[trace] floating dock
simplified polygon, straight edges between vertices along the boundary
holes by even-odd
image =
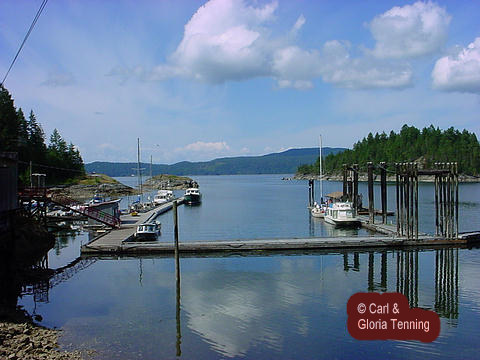
[[[82,246],[81,251],[84,252],[87,246],[91,246],[100,249],[109,249],[113,247],[116,247],[126,241],[130,240],[134,234],[138,225],[147,222],[168,211],[173,208],[173,200],[164,204],[158,206],[146,212],[137,214],[139,216],[133,216],[130,214],[121,216],[121,227],[118,229],[114,229],[95,238],[87,245]],[[178,205],[183,204],[184,198],[175,199]]]
[[[179,243],[179,253],[235,252],[268,251],[302,250],[329,249],[383,248],[388,247],[427,247],[450,246],[467,246],[467,239],[452,240],[430,237],[421,237],[418,241],[386,237],[372,236],[370,237],[345,237],[311,238],[272,239],[244,240],[210,241]],[[96,244],[96,242],[91,243],[82,247],[82,254],[149,254],[156,253],[173,254],[175,249],[173,242],[121,242]]]
[[[442,246],[455,247],[464,247],[471,243],[480,239],[480,232],[461,234],[455,239],[451,239],[419,233],[418,240],[397,236],[397,224],[374,224],[369,221],[369,217],[360,216],[362,227],[382,235],[354,237],[324,237],[318,238],[310,237],[306,238],[242,239],[235,240],[180,242],[179,246],[179,252],[184,254],[226,252],[244,252],[302,250],[328,250],[351,249],[394,248],[409,247],[437,248]],[[137,225],[151,220],[173,208],[173,202],[169,202],[138,216],[122,215],[122,226],[96,238],[86,245],[82,246],[81,254],[122,254],[126,255],[147,254],[173,254],[175,250],[174,241],[166,242],[161,241],[147,242],[136,242],[130,241],[134,234]],[[183,198],[179,198],[176,203],[183,204]]]

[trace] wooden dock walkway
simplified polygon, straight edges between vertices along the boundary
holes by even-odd
[[[117,246],[123,242],[130,239],[135,233],[137,225],[147,222],[168,211],[173,208],[173,201],[171,201],[156,207],[144,213],[139,213],[139,216],[125,215],[121,215],[121,227],[118,229],[114,229],[92,240],[88,245],[84,245],[80,251],[84,252],[84,246],[92,246],[97,247],[100,249],[104,247],[108,248]],[[183,204],[184,198],[182,197],[177,199],[176,200],[178,205]]]
[[[179,249],[180,253],[238,252],[269,251],[302,250],[327,249],[357,249],[396,247],[430,247],[432,248],[440,246],[465,246],[468,242],[462,239],[456,240],[452,240],[430,237],[421,237],[418,241],[387,237],[370,236],[372,237],[345,237],[311,238],[270,239],[248,240],[237,240],[190,242],[179,242]],[[92,243],[82,247],[82,254],[151,254],[155,253],[160,254],[174,254],[174,243],[173,242],[124,242],[109,245],[105,243],[100,244]]]
[[[478,240],[480,236],[478,232],[461,236],[454,240],[431,236],[420,232],[418,241],[396,236],[397,229],[396,224],[370,224],[368,216],[360,216],[363,227],[381,234],[377,236],[304,238],[272,239],[261,239],[210,241],[180,242],[179,246],[179,252],[184,254],[205,253],[234,252],[248,253],[266,251],[327,250],[389,248],[411,247],[434,248],[446,246],[463,247],[468,245],[474,237]],[[139,216],[134,218],[130,215],[122,216],[122,227],[97,238],[81,248],[81,254],[122,254],[126,255],[147,254],[162,254],[169,255],[174,253],[174,241],[168,242],[157,241],[153,242],[134,242],[128,241],[133,235],[138,224],[148,221],[169,210],[173,207],[173,202],[169,202]],[[179,198],[179,204],[183,202],[183,198]]]

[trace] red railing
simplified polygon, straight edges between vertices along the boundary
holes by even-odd
[[[120,218],[113,215],[89,206],[82,203],[77,200],[68,197],[63,195],[52,194],[50,201],[61,206],[77,213],[79,213],[97,221],[112,227],[120,227],[121,223]]]

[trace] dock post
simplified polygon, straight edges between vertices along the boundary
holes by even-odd
[[[386,165],[385,161],[380,163],[381,177],[381,195],[382,215],[382,223],[385,224],[387,223],[387,197],[386,176]]]
[[[400,207],[399,215],[400,221],[400,235],[404,237],[404,225],[405,221],[404,220],[405,218],[404,209],[404,165],[405,164],[401,163],[399,165],[399,169],[400,173],[399,177],[400,181],[399,186],[400,197],[399,195]]]
[[[455,237],[458,238],[458,221],[459,199],[459,190],[458,171],[458,162],[455,162]]]
[[[372,161],[367,163],[368,169],[368,187],[369,207],[369,219],[370,223],[374,224],[374,202],[373,181],[373,165]]]
[[[400,225],[399,210],[400,212],[399,203],[399,168],[398,163],[395,163],[396,183],[396,218],[397,232],[397,236],[401,235],[400,234]]]
[[[439,234],[439,204],[438,200],[439,184],[439,178],[438,174],[435,174],[434,186],[435,194],[435,235],[438,236]]]
[[[177,201],[177,200],[175,200],[172,207],[173,213],[174,231],[175,253],[175,267],[176,289],[176,357],[181,356],[181,334],[180,299],[181,295],[180,294],[181,289],[180,285],[180,271],[179,250],[178,227]]]
[[[179,250],[178,229],[178,220],[177,207],[177,203],[176,199],[173,203],[173,209],[172,207],[173,212],[174,230],[175,260],[175,267],[176,279],[179,284],[180,281],[180,271],[179,254]]]
[[[358,211],[358,164],[353,164],[353,201],[354,215],[355,217]]]
[[[418,207],[418,164],[415,164],[414,174],[415,184],[415,237],[418,242],[418,220],[419,216]]]
[[[343,164],[343,194],[344,198],[346,196],[348,191],[347,186],[347,164]]]

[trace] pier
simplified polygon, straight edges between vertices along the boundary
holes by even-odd
[[[81,250],[82,254],[124,254],[128,255],[143,254],[174,254],[177,258],[179,253],[185,254],[225,252],[241,253],[269,251],[282,251],[360,249],[416,247],[425,248],[452,247],[465,247],[480,240],[480,232],[458,233],[458,175],[456,163],[436,163],[434,169],[425,169],[419,170],[417,164],[411,163],[395,164],[394,170],[388,170],[386,163],[381,163],[377,166],[368,162],[368,215],[359,215],[361,226],[378,234],[374,236],[353,237],[321,237],[258,239],[234,239],[230,240],[181,242],[178,238],[178,227],[176,209],[172,201],[138,217],[123,216],[121,229],[113,229],[108,233],[83,246]],[[436,231],[433,236],[420,232],[418,226],[418,175],[435,175],[435,185]],[[138,224],[145,222],[173,208],[175,238],[168,241],[142,242],[129,241],[133,235]],[[356,211],[360,208],[358,197],[358,164],[350,166],[344,165],[343,199],[353,202]],[[387,170],[396,174],[396,224],[387,223],[388,212],[386,198],[386,176]],[[373,168],[380,170],[381,202],[381,222],[375,220]],[[314,198],[314,182],[310,179],[308,204],[312,205]]]
[[[100,249],[109,249],[114,248],[126,241],[130,240],[134,235],[137,225],[147,222],[168,211],[173,208],[173,201],[170,201],[141,214],[140,212],[138,216],[133,216],[130,214],[121,216],[121,224],[120,228],[114,229],[99,236],[89,243],[88,247],[94,247]],[[174,200],[179,204],[183,204],[184,198],[182,197]],[[86,246],[82,246],[82,253],[85,252]]]

